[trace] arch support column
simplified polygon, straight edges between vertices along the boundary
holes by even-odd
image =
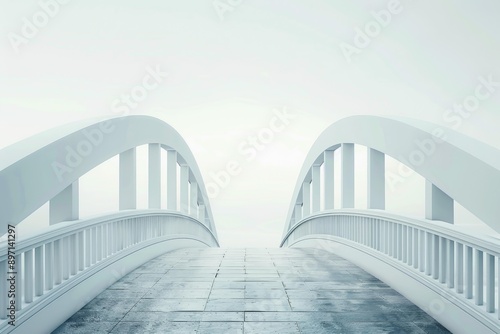
[[[320,171],[320,165],[313,165],[312,168],[312,209],[312,213],[319,212],[320,210],[320,197],[320,186],[321,182]]]
[[[200,204],[198,208],[198,220],[205,225],[207,225],[206,222],[206,209],[204,204]]]
[[[136,147],[123,152],[119,156],[119,210],[136,209],[136,195],[137,191],[136,180]]]
[[[49,205],[49,224],[51,225],[66,221],[79,220],[79,181],[77,180],[67,187],[56,196],[50,200]]]
[[[149,209],[161,209],[161,151],[160,144],[149,144],[149,157],[148,155],[149,164],[148,168],[149,172],[148,177],[149,178],[148,195]]]
[[[330,150],[324,151],[324,205],[326,210],[334,209],[334,151]]]
[[[367,180],[368,184],[367,194],[368,196],[367,200],[368,205],[368,209],[385,209],[385,157],[384,153],[378,151],[370,148],[368,148],[367,153],[367,160],[368,164],[367,168],[368,174]]]
[[[183,213],[188,214],[189,206],[189,194],[188,190],[189,186],[189,167],[186,165],[182,165],[180,168],[180,211]]]
[[[303,186],[302,193],[303,197],[302,216],[301,218],[304,218],[310,215],[311,206],[310,193],[310,183],[311,182],[308,181],[304,182],[302,188]]]
[[[426,180],[425,207],[426,215],[426,219],[433,220],[438,220],[454,224],[454,200],[445,193],[439,188],[435,186],[432,182]]]
[[[302,205],[300,204],[296,204],[295,206],[294,213],[295,221],[296,223],[300,221],[302,218]]]
[[[167,153],[167,210],[177,210],[177,152],[174,150],[168,150]]]
[[[192,180],[190,183],[190,215],[195,218],[199,217],[198,216],[198,185],[196,181]]]
[[[341,188],[341,204],[342,208],[354,208],[354,166],[354,144],[350,143],[345,143],[341,145],[342,165],[341,173],[342,177]]]

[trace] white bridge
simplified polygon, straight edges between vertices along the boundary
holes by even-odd
[[[100,293],[134,269],[161,255],[180,248],[219,247],[215,224],[201,173],[191,152],[185,142],[173,128],[158,119],[142,116],[130,116],[110,119],[79,122],[43,133],[0,150],[0,233],[3,237],[0,246],[0,333],[50,333]],[[354,116],[340,121],[327,128],[312,147],[301,170],[285,223],[281,247],[298,248],[320,248],[348,260],[389,285],[454,333],[500,333],[499,285],[500,267],[500,239],[494,234],[474,233],[454,225],[454,205],[456,201],[495,231],[500,233],[500,151],[454,131],[420,121],[368,116]],[[385,155],[405,163],[426,179],[426,215],[419,220],[385,211]],[[89,171],[119,154],[119,212],[87,219],[79,218],[79,179]],[[355,144],[368,147],[368,209],[354,209]],[[148,172],[149,210],[136,210],[136,146],[149,145]],[[50,203],[50,227],[31,235],[14,235],[16,226],[47,202]],[[161,191],[161,149],[167,151],[167,193]],[[334,157],[341,159],[341,183],[334,183]],[[334,208],[334,188],[341,186],[341,208]],[[166,194],[167,210],[161,210],[161,196]]]

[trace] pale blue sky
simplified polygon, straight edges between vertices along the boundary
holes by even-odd
[[[473,93],[481,77],[500,81],[499,1],[400,1],[400,10],[370,43],[348,62],[341,51],[341,42],[354,45],[355,29],[373,21],[372,11],[386,10],[392,1],[284,1],[244,0],[220,18],[211,0],[174,1],[166,0],[69,1],[16,52],[12,46],[13,35],[22,36],[24,16],[31,21],[41,9],[38,1],[0,0],[0,58],[0,114],[0,148],[37,132],[72,121],[97,116],[113,116],[112,103],[141,83],[149,68],[159,67],[170,75],[142,101],[131,113],[157,116],[175,127],[184,137],[194,153],[206,182],[230,160],[241,161],[243,171],[211,202],[222,246],[277,246],[299,170],[310,146],[324,128],[338,119],[355,114],[391,115],[409,116],[448,126],[443,117],[447,110]],[[500,93],[498,88],[456,129],[500,148],[499,116]],[[82,179],[82,215],[112,210],[117,206],[115,183],[95,195],[95,188],[101,181],[116,178],[115,160]],[[250,163],[237,151],[240,144],[269,125],[274,109],[286,108],[297,117]],[[399,189],[388,192],[388,202],[395,210],[418,215],[423,209],[423,181],[414,176]],[[357,206],[364,206],[363,184],[364,170],[360,167]],[[29,226],[44,225],[42,212],[32,219]],[[146,204],[146,189],[139,187],[139,203]],[[145,168],[139,166],[140,180],[146,180]]]

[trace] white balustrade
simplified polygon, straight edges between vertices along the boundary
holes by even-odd
[[[15,226],[45,203],[49,202],[49,227],[31,236],[17,235],[15,254],[15,297],[8,297],[10,286],[6,276],[11,274],[7,266],[7,241],[0,241],[0,332],[7,326],[9,302],[14,301],[22,323],[27,322],[44,306],[34,307],[54,296],[62,296],[72,289],[72,281],[80,277],[88,280],[87,273],[93,274],[105,269],[104,262],[113,263],[133,250],[141,250],[155,244],[150,241],[182,240],[188,244],[202,243],[208,246],[218,247],[217,235],[208,198],[199,169],[187,145],[180,135],[167,124],[155,118],[142,116],[128,116],[97,122],[84,121],[54,130],[50,135],[42,134],[32,138],[33,145],[27,150],[25,144],[19,143],[0,151],[0,180],[22,180],[7,187],[0,187],[0,212],[0,233],[5,234],[7,224]],[[119,213],[86,220],[79,220],[79,178],[115,155],[119,155]],[[69,173],[59,161],[54,161],[54,157],[61,157],[68,147],[81,140],[82,132],[100,134],[103,142],[96,146],[93,154],[87,157]],[[148,210],[136,210],[137,184],[137,167],[136,146],[148,145]],[[166,194],[162,194],[161,186],[162,168],[162,149],[167,151],[166,171],[167,187]],[[166,199],[168,211],[161,211],[163,195]],[[22,206],[18,203],[22,195]],[[180,165],[180,175],[176,172]],[[29,324],[30,329],[37,324]]]
[[[25,238],[21,237],[16,246],[16,311],[24,310],[65,284],[73,278],[119,253],[142,242],[171,235],[187,235],[191,234],[208,245],[218,247],[217,239],[205,224],[187,215],[160,211],[141,213],[140,210],[133,213],[125,214],[114,214],[109,218],[103,217],[94,219],[60,223],[52,226],[33,236]],[[11,300],[7,296],[8,285],[0,283],[0,325],[7,320],[7,303]],[[0,276],[3,282],[7,281],[7,244],[3,242],[0,246]],[[207,233],[203,235],[199,232],[200,228]],[[139,235],[139,240],[133,237]]]
[[[491,314],[497,312],[497,319],[500,319],[497,272],[500,261],[500,241],[495,238],[477,234],[466,233],[453,225],[435,221],[411,219],[382,212],[376,212],[369,210],[329,210],[308,217],[295,224],[284,239],[283,246],[291,245],[299,239],[308,235],[323,234],[348,240],[363,246],[373,252],[380,253],[406,265],[408,269],[428,277],[440,284],[441,288],[452,292],[476,306],[478,311]],[[365,236],[373,237],[367,240]]]

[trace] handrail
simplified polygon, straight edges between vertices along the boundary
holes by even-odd
[[[32,249],[58,238],[62,238],[80,231],[99,225],[125,219],[130,219],[143,218],[155,216],[162,216],[177,217],[189,220],[198,223],[211,234],[218,248],[219,246],[218,241],[216,237],[208,227],[193,217],[186,215],[176,211],[166,210],[151,210],[146,209],[142,210],[128,210],[80,220],[63,222],[55,225],[51,225],[32,233],[24,234],[16,241],[16,253],[23,253],[28,249]],[[7,239],[0,241],[0,261],[6,260],[7,255]]]
[[[164,241],[171,236],[178,239],[192,239],[210,247],[219,247],[217,238],[205,224],[190,216],[182,213],[164,210],[128,210],[102,216],[76,221],[63,222],[46,228],[30,235],[21,236],[15,243],[15,250],[13,256],[9,250],[8,240],[0,241],[0,277],[7,277],[7,272],[15,271],[15,297],[3,298],[8,288],[6,282],[0,285],[0,331],[7,326],[10,312],[21,319],[28,312],[39,309],[39,303],[47,303],[51,296],[57,295],[59,290],[69,286],[65,283],[77,280],[103,262],[128,255],[129,250],[134,251],[149,247],[154,240]],[[9,261],[15,261],[15,270],[7,269]],[[15,304],[15,310],[8,310],[12,300]]]
[[[297,243],[308,238],[318,238],[322,235],[329,236],[352,243],[369,254],[402,264],[404,270],[410,274],[429,279],[434,282],[437,289],[451,294],[452,298],[467,306],[473,316],[486,326],[494,331],[500,329],[500,283],[497,279],[496,271],[500,268],[500,239],[443,222],[411,218],[379,210],[365,210],[343,209],[341,210],[329,210],[313,214],[297,222],[285,236],[281,243],[282,247],[292,246]]]
[[[459,226],[440,221],[414,218],[396,214],[382,210],[366,209],[367,210],[357,209],[336,209],[334,210],[324,210],[306,217],[295,224],[285,236],[279,246],[282,247],[287,238],[299,227],[304,224],[319,217],[348,215],[353,216],[380,219],[390,222],[404,224],[411,227],[423,229],[427,232],[431,232],[437,235],[445,237],[451,237],[456,241],[473,246],[478,249],[485,251],[492,252],[495,256],[500,257],[500,239],[493,236],[475,232],[469,229],[465,230]]]
[[[198,204],[204,220],[215,235],[217,234],[209,200],[201,172],[189,147],[183,138],[173,127],[155,117],[134,115],[130,116],[79,121],[46,131],[16,143],[0,150],[0,226],[0,236],[5,234],[8,224],[17,225],[47,202],[51,201],[77,182],[81,176],[114,156],[124,154],[124,178],[132,174],[135,179],[135,153],[131,156],[125,154],[142,145],[150,144],[150,174],[155,176],[149,180],[153,187],[150,197],[150,208],[159,208],[160,198],[159,182],[160,164],[160,148],[169,151],[168,179],[176,183],[176,172],[170,162],[174,162],[187,169],[182,170],[181,191],[181,210],[186,211],[188,201],[194,212]],[[169,209],[175,209],[176,203],[175,199],[177,187],[168,187],[168,196],[172,191],[169,201]],[[191,199],[187,198],[188,183],[192,186]],[[119,193],[131,196],[125,186]],[[67,205],[61,205],[67,210]]]

